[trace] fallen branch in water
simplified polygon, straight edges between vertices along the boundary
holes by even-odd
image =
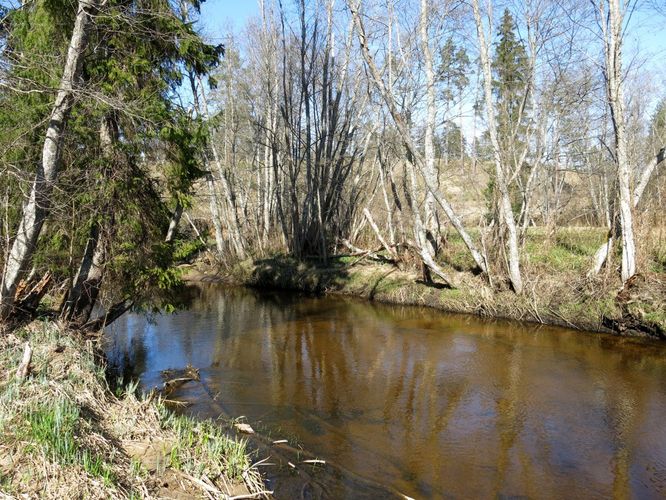
[[[248,434],[254,434],[255,432],[252,427],[248,424],[244,423],[235,423],[234,426],[237,431]]]

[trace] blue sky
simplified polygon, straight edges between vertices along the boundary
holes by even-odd
[[[641,55],[640,59],[642,64],[647,64],[645,73],[655,87],[663,89],[666,85],[666,31],[663,27],[666,16],[666,9],[658,13],[653,10],[643,8],[636,12],[631,20],[630,28],[627,34],[625,56],[625,65],[631,65],[636,49],[640,48]],[[211,42],[221,43],[230,32],[238,34],[244,27],[248,19],[259,14],[259,0],[208,0],[203,3],[199,24],[202,31]],[[645,7],[648,2],[643,2],[640,6]]]
[[[259,14],[258,0],[208,0],[203,3],[201,16],[199,23],[205,34],[215,41],[220,41],[232,26],[237,32],[244,26],[248,18]],[[632,20],[628,43],[632,45],[638,43],[643,49],[647,49],[653,56],[661,58],[666,54],[666,32],[663,28],[664,18],[652,12],[644,11],[636,14]]]
[[[228,28],[233,26],[237,31],[244,26],[248,18],[259,14],[258,0],[207,0],[202,4],[201,15],[199,23],[205,34],[213,40],[218,41],[228,32]]]

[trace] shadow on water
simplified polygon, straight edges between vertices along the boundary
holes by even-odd
[[[279,465],[264,467],[280,498],[386,498],[399,492],[416,498],[512,496],[553,497],[663,497],[666,493],[666,358],[662,343],[582,333],[564,329],[451,315],[424,308],[383,305],[339,297],[327,297],[204,285],[187,290],[188,308],[171,315],[126,315],[107,332],[109,357],[148,388],[161,383],[160,371],[192,364],[201,370],[201,383],[186,383],[175,396],[192,403],[185,412],[203,417],[244,416],[264,437],[253,441],[259,455]],[[305,456],[327,461],[323,467],[302,464]],[[287,439],[290,446],[273,446],[271,441]]]

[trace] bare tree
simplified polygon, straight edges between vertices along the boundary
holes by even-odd
[[[407,162],[411,165],[413,161],[422,173],[425,168],[425,161],[411,136],[410,132],[404,118],[400,112],[393,95],[386,86],[370,52],[367,36],[360,12],[361,1],[347,0],[347,5],[351,12],[356,27],[356,31],[363,58],[369,70],[374,85],[387,107],[391,115],[402,140],[407,151]],[[436,185],[430,183],[428,177],[424,175],[424,180],[427,191],[432,194],[435,200],[440,205],[453,226],[460,235],[479,269],[483,271],[487,270],[485,259],[477,248],[469,234],[465,229],[461,220],[443,194],[438,190]],[[419,249],[422,257],[426,257],[423,262],[441,276],[441,269],[433,269],[434,260],[430,258],[428,249],[423,253],[424,248],[420,244]],[[416,217],[414,221],[417,229],[422,226]]]

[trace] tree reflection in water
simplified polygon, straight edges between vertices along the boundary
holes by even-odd
[[[187,310],[149,320],[133,313],[118,321],[108,333],[110,359],[141,377],[144,387],[159,383],[159,371],[191,364],[200,369],[207,389],[231,415],[241,415],[276,434],[298,439],[307,450],[350,471],[414,497],[514,495],[586,497],[593,496],[658,496],[666,494],[666,382],[666,359],[662,344],[576,332],[568,330],[450,315],[421,308],[379,305],[340,297],[319,298],[275,292],[262,292],[208,285],[189,290]],[[206,416],[215,416],[216,406],[204,398],[191,409]]]

